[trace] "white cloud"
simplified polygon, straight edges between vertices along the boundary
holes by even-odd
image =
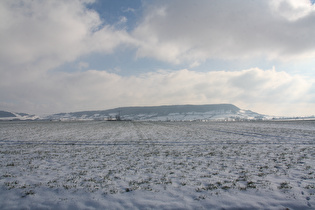
[[[270,4],[276,13],[291,21],[295,21],[308,15],[313,12],[314,12],[315,8],[309,0],[273,0],[269,2],[271,3]]]
[[[0,44],[1,47],[0,54],[1,71],[7,70],[20,69],[23,67],[25,72],[28,68],[32,71],[44,71],[58,66],[66,62],[73,61],[82,55],[97,51],[110,53],[119,45],[126,41],[126,32],[117,30],[110,26],[103,26],[99,16],[95,11],[86,9],[85,4],[92,1],[69,0],[67,1],[44,1],[36,0],[32,1],[24,0],[16,1],[1,1],[0,4],[0,35],[1,33]]]
[[[78,63],[78,67],[81,71],[81,69],[85,69],[89,67],[89,63],[85,62],[80,62]]]
[[[81,56],[94,52],[107,53],[112,53],[117,46],[132,41],[127,33],[123,30],[119,30],[112,26],[103,24],[98,14],[95,11],[86,9],[86,4],[94,1],[87,0],[75,0],[57,1],[49,0],[45,1],[37,0],[18,0],[16,1],[0,1],[0,87],[1,99],[0,106],[4,108],[10,106],[9,110],[13,110],[17,109],[23,111],[40,112],[44,112],[45,108],[53,110],[63,106],[63,99],[67,105],[67,98],[63,98],[64,94],[62,88],[68,89],[68,84],[60,84],[60,82],[69,82],[65,78],[59,80],[53,73],[49,71],[65,63],[74,61]],[[83,67],[87,68],[88,64],[79,61],[79,68]]]
[[[125,16],[121,16],[123,17],[120,17],[119,24],[122,24],[127,22],[128,21],[126,17]]]
[[[299,2],[291,0],[285,2],[281,0],[260,1],[238,0],[228,1],[224,0],[218,1],[207,0],[193,1],[182,0],[166,1],[158,1],[147,6],[141,23],[130,33],[116,25],[104,25],[96,12],[86,8],[85,4],[92,1],[70,0],[62,1],[19,0],[15,1],[0,1],[0,109],[37,113],[103,109],[120,106],[143,105],[186,104],[230,103],[259,112],[269,114],[313,114],[314,94],[314,80],[271,70],[264,71],[259,69],[227,72],[223,71],[200,73],[187,70],[150,72],[139,76],[124,77],[104,71],[90,71],[69,73],[49,71],[65,63],[75,61],[79,68],[88,68],[90,61],[80,62],[79,58],[90,53],[114,53],[119,46],[128,45],[135,48],[137,58],[150,57],[176,64],[189,63],[191,68],[201,65],[206,59],[247,59],[260,56],[275,59],[315,57],[314,27],[315,15],[313,7],[306,1]],[[127,24],[127,19],[121,18],[121,25]]]
[[[123,29],[119,29],[109,25],[104,26],[98,14],[94,11],[86,9],[85,5],[88,1],[73,0],[61,1],[19,0],[17,1],[0,1],[0,8],[0,43],[1,47],[0,56],[1,69],[19,69],[23,66],[32,70],[38,69],[41,71],[54,68],[66,62],[73,61],[83,55],[93,52],[113,53],[116,48],[122,44],[127,44],[136,48],[136,57],[152,57],[164,61],[177,64],[188,62],[191,67],[198,65],[207,59],[246,59],[258,57],[273,59],[295,59],[315,56],[315,43],[313,42],[315,34],[315,12],[314,7],[309,0],[275,0],[263,1],[241,0],[228,1],[202,0],[197,2],[185,0],[163,1],[157,1],[146,5],[143,18],[135,29],[130,34]],[[122,16],[119,24],[125,24],[128,20]]]
[[[315,13],[314,6],[307,0],[277,0],[261,1],[243,0],[227,1],[205,0],[196,2],[187,0],[157,1],[146,5],[143,19],[135,29],[130,34],[123,29],[119,29],[109,25],[104,26],[98,14],[94,11],[86,9],[85,5],[88,1],[73,0],[63,1],[17,0],[19,1],[0,1],[0,30],[1,34],[0,43],[1,47],[0,56],[1,69],[19,69],[23,66],[33,71],[37,69],[41,71],[54,68],[66,62],[73,61],[79,57],[92,52],[113,53],[116,48],[122,44],[126,44],[136,48],[136,57],[152,57],[164,61],[177,64],[189,62],[191,67],[195,67],[207,59],[246,59],[258,57],[273,59],[295,59],[315,56],[315,44],[313,40],[315,33],[315,28],[312,24],[315,20]],[[121,17],[120,24],[126,24],[127,18]]]
[[[103,71],[96,71],[92,70],[84,72],[70,73],[60,73],[53,75],[48,75],[41,77],[39,81],[26,85],[22,83],[14,84],[4,92],[0,92],[1,98],[5,101],[14,101],[17,105],[16,110],[23,110],[32,113],[45,113],[45,111],[56,112],[87,110],[97,110],[123,106],[152,105],[179,104],[197,104],[230,103],[240,106],[240,108],[249,109],[265,114],[284,115],[290,115],[294,114],[307,115],[314,114],[313,105],[311,102],[312,96],[309,89],[313,88],[314,81],[300,76],[293,76],[283,72],[277,72],[274,70],[269,70],[253,69],[230,72],[221,71],[204,73],[199,73],[185,69],[177,71],[163,71],[147,73],[137,77],[136,76],[124,77]]]
[[[314,6],[307,0],[277,0],[263,1],[241,0],[225,1],[208,0],[202,1],[177,0],[173,1],[159,1],[147,7],[144,19],[133,32],[133,36],[139,39],[137,57],[153,57],[165,61],[173,63],[178,63],[186,61],[194,62],[203,61],[208,58],[233,59],[246,59],[260,57],[271,59],[279,59],[283,61],[290,59],[301,59],[315,56],[315,45],[313,37],[315,36],[315,13]]]

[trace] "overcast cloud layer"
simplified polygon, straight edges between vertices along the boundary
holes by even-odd
[[[243,0],[157,1],[143,2],[142,11],[143,16],[138,19],[135,27],[127,31],[128,19],[122,16],[118,22],[109,26],[95,10],[87,9],[94,1],[69,0],[65,1],[0,1],[0,110],[16,111],[40,114],[84,110],[106,109],[123,106],[181,104],[198,104],[231,103],[245,109],[250,109],[259,113],[275,115],[315,115],[315,77],[306,77],[303,73],[309,69],[300,69],[299,74],[269,69],[252,68],[243,70],[227,69],[223,71],[211,71],[197,72],[192,69],[197,66],[202,66],[208,59],[243,62],[262,59],[277,62],[287,63],[315,60],[315,7],[307,0]],[[184,69],[172,68],[157,70],[148,68],[143,75],[127,76],[110,73],[105,64],[103,69],[97,71],[89,68],[89,63],[80,59],[85,56],[96,54],[107,57],[125,49],[132,51],[131,57],[138,62],[142,59],[148,58],[168,64],[173,67],[177,65],[187,65]],[[54,70],[68,63],[78,64],[77,71]]]

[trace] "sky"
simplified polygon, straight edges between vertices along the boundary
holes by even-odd
[[[278,116],[306,116],[315,115],[315,8],[314,1],[306,0],[200,0],[118,0],[46,0],[1,0],[0,8],[0,110],[42,115],[64,112],[99,110],[129,106],[147,106],[193,104],[211,104],[228,103],[263,114]]]

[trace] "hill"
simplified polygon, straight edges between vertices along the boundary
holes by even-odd
[[[4,111],[0,111],[0,120],[32,120],[39,119],[39,117],[37,116],[24,113],[19,113]]]
[[[181,121],[212,120],[254,120],[263,119],[267,117],[267,116],[253,112],[249,110],[243,110],[231,104],[211,104],[207,105],[181,105],[159,106],[130,107],[122,107],[113,109],[96,111],[86,111],[67,113],[62,113],[51,115],[46,117],[46,119],[55,120],[130,120],[153,121]]]
[[[16,117],[16,115],[10,112],[2,111],[0,111],[0,118],[15,117]]]

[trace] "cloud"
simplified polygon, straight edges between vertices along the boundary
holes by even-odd
[[[315,43],[313,38],[315,35],[315,28],[313,23],[315,22],[315,7],[307,0],[275,0],[263,1],[241,0],[228,1],[204,0],[199,1],[177,0],[173,1],[158,1],[154,4],[147,6],[145,15],[142,21],[133,32],[133,35],[138,41],[137,57],[153,57],[160,60],[176,64],[188,61],[192,63],[205,60],[210,58],[215,59],[247,59],[260,57],[285,61],[291,59],[302,59],[315,56]]]
[[[22,0],[17,1],[1,1],[0,4],[0,32],[1,36],[0,43],[1,47],[0,54],[1,71],[9,69],[18,71],[30,69],[30,71],[45,71],[56,67],[66,62],[74,61],[80,56],[93,52],[99,52],[110,53],[118,46],[126,41],[128,36],[125,31],[116,29],[108,25],[104,25],[95,11],[86,9],[86,4],[93,1],[67,0],[69,1],[44,1],[36,0],[32,1]]]
[[[197,2],[185,0],[163,1],[156,1],[144,4],[144,14],[138,25],[132,31],[126,31],[123,26],[128,22],[126,17],[121,17],[120,22],[113,25],[104,25],[97,12],[87,9],[86,4],[94,1],[74,0],[61,1],[20,0],[16,1],[0,1],[0,30],[1,36],[0,43],[1,47],[0,54],[1,71],[7,68],[11,71],[20,72],[21,66],[26,71],[46,71],[57,67],[66,62],[71,62],[83,55],[94,53],[114,53],[117,48],[123,45],[127,45],[135,49],[137,58],[150,57],[163,61],[176,64],[188,63],[191,68],[197,66],[207,59],[248,59],[260,57],[281,60],[311,58],[315,57],[315,45],[314,41],[315,31],[314,23],[315,19],[315,7],[307,0],[275,0],[263,1],[241,0],[230,1],[202,0]]]
[[[293,76],[283,72],[277,72],[274,70],[263,70],[255,68],[246,70],[230,72],[221,71],[204,73],[200,73],[184,69],[176,71],[163,71],[147,73],[139,76],[134,76],[124,77],[104,71],[100,71],[90,70],[85,72],[67,73],[60,73],[52,75],[45,75],[38,81],[26,85],[22,83],[12,85],[6,92],[0,92],[0,97],[6,101],[10,101],[16,104],[16,110],[23,110],[33,113],[57,112],[87,110],[97,110],[123,106],[136,106],[155,105],[178,104],[197,104],[230,103],[240,106],[240,108],[249,109],[266,114],[283,115],[290,115],[294,113],[305,115],[315,114],[313,110],[312,97],[310,91],[313,87],[314,81],[300,76]],[[27,106],[29,110],[25,110]]]
[[[307,0],[270,0],[270,4],[275,13],[277,13],[287,19],[291,21],[295,21],[299,19],[303,18],[313,12],[314,12],[315,8],[312,5],[311,1]]]
[[[85,62],[80,62],[78,63],[78,67],[81,71],[81,69],[85,69],[89,67],[89,63]]]
[[[104,109],[123,106],[177,104],[233,103],[241,107],[268,114],[283,115],[292,113],[313,115],[315,80],[272,70],[263,70],[255,68],[241,71],[219,71],[199,73],[185,69],[181,70],[151,72],[138,76],[126,77],[104,71],[89,70],[81,71],[92,66],[89,59],[82,61],[78,58],[94,53],[114,54],[117,48],[128,46],[136,51],[136,58],[149,57],[171,63],[179,64],[188,63],[191,68],[201,65],[206,59],[237,59],[244,60],[259,57],[284,60],[291,59],[315,58],[314,28],[315,19],[314,8],[308,1],[281,0],[259,1],[246,0],[222,1],[207,0],[193,1],[156,1],[145,5],[144,16],[133,30],[125,31],[124,26],[130,21],[122,17],[121,22],[113,25],[105,25],[95,11],[87,9],[86,4],[94,2],[86,0],[46,1],[34,0],[19,0],[15,1],[0,1],[0,109],[33,113],[51,113],[69,111]],[[57,66],[74,61],[79,72],[53,71]]]
[[[122,26],[128,22],[126,17],[121,17],[120,22],[113,25],[104,25],[97,12],[87,9],[86,4],[94,1],[74,0],[61,1],[20,0],[16,1],[0,1],[0,22],[1,44],[0,56],[1,70],[20,71],[21,67],[34,71],[44,71],[57,67],[66,62],[71,62],[83,55],[95,52],[100,53],[114,53],[116,49],[122,45],[128,45],[135,49],[137,58],[150,57],[166,62],[178,64],[187,63],[192,67],[198,66],[207,59],[247,59],[259,57],[284,60],[292,59],[313,58],[315,54],[315,45],[314,41],[315,31],[314,23],[315,19],[315,7],[307,0],[275,0],[263,1],[241,0],[230,1],[202,0],[197,2],[185,0],[163,1],[156,1],[144,4],[144,14],[138,25],[132,31],[126,31]]]

